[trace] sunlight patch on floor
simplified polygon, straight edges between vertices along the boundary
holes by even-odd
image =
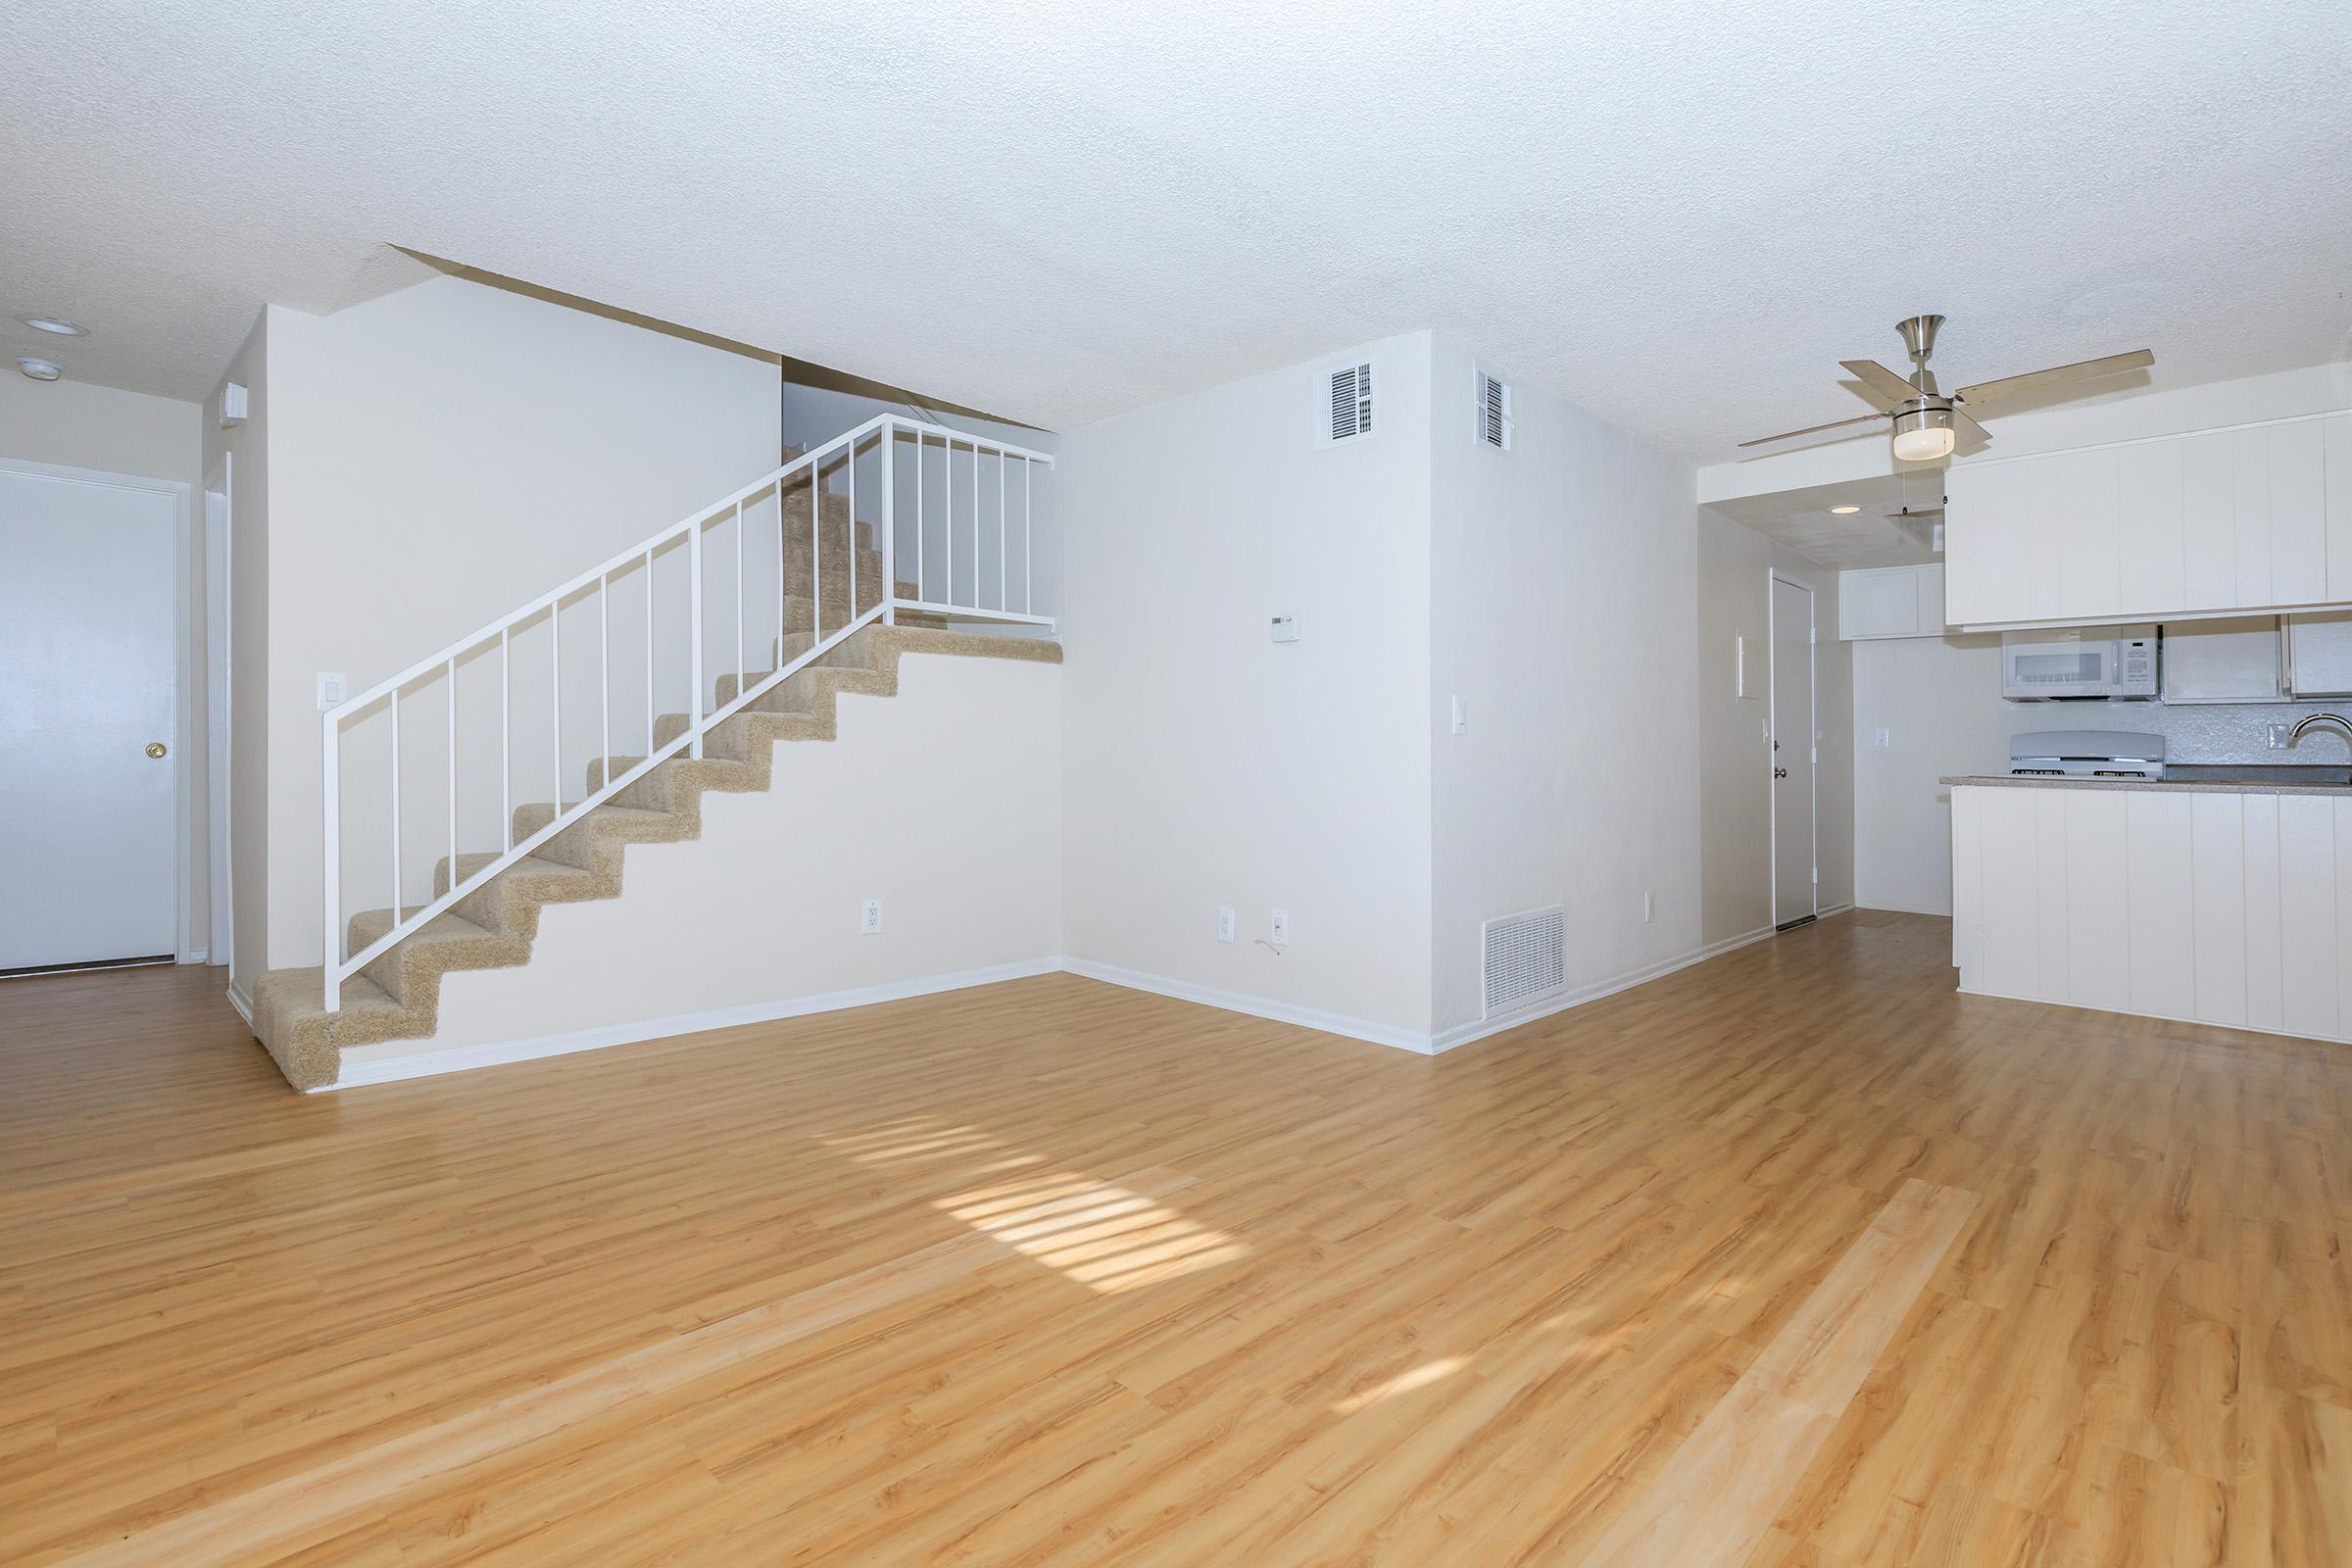
[[[1350,1414],[1385,1400],[1404,1395],[1453,1376],[1468,1364],[1467,1357],[1449,1356],[1435,1359],[1401,1373],[1372,1388],[1338,1401],[1330,1407],[1334,1413]]]
[[[971,1175],[1006,1179],[933,1201],[932,1205],[992,1239],[1100,1294],[1112,1294],[1187,1275],[1249,1255],[1248,1244],[1189,1218],[1162,1198],[1077,1172],[1038,1173],[1045,1157],[1018,1150],[975,1126],[951,1124],[936,1118],[909,1116],[866,1131],[821,1140],[826,1146],[863,1164],[905,1169],[949,1160],[970,1162]]]

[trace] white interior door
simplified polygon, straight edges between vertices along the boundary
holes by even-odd
[[[1775,926],[1786,926],[1817,915],[1814,682],[1814,607],[1812,590],[1775,575],[1770,578],[1770,610],[1774,917]]]
[[[172,956],[176,938],[176,762],[167,753],[175,739],[174,499],[161,490],[0,468],[0,970]]]

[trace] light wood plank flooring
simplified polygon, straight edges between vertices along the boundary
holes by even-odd
[[[201,969],[0,983],[0,1563],[42,1564],[479,1564],[1568,1565],[2276,1564],[2352,1564],[2352,1051],[1952,994],[1944,921],[1845,915],[1433,1061],[1064,976],[339,1096],[291,1096]]]

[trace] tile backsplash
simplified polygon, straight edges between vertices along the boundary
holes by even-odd
[[[2334,764],[2352,761],[2346,737],[2331,729],[2316,730],[2291,749],[2275,751],[2268,747],[2268,730],[2274,723],[2290,725],[2308,713],[2333,711],[2352,719],[2352,698],[2333,701],[2214,705],[2105,701],[2015,704],[2017,730],[2093,728],[2159,734],[2167,739],[2167,760],[2179,762],[2299,764]]]

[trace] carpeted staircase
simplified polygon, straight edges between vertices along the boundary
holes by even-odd
[[[343,984],[339,1013],[324,1012],[321,967],[269,970],[254,988],[254,1031],[291,1084],[305,1090],[336,1082],[343,1047],[431,1037],[436,1029],[441,976],[453,970],[508,967],[529,962],[544,906],[620,897],[626,845],[700,838],[704,793],[765,791],[769,786],[775,745],[835,739],[837,699],[844,694],[895,696],[901,659],[908,653],[1060,662],[1060,644],[1044,638],[985,635],[953,630],[939,617],[901,612],[898,626],[868,625],[708,732],[700,760],[681,751],[401,940]],[[817,626],[834,629],[881,600],[884,564],[865,523],[851,524],[845,501],[828,495],[813,574],[806,487],[784,506],[785,629],[765,668],[745,673],[750,686],[814,645]],[[391,929],[395,915],[387,908],[358,913],[349,921],[350,952],[357,952]],[[545,802],[516,806],[513,830],[516,843],[552,821],[558,808]],[[643,760],[618,756],[588,762],[583,793],[591,793]],[[689,714],[662,714],[654,731],[657,748],[689,728]],[[724,706],[739,690],[733,670],[716,677],[714,706]],[[458,856],[461,878],[499,857],[486,852]],[[453,869],[446,855],[435,867],[434,897],[451,887]]]

